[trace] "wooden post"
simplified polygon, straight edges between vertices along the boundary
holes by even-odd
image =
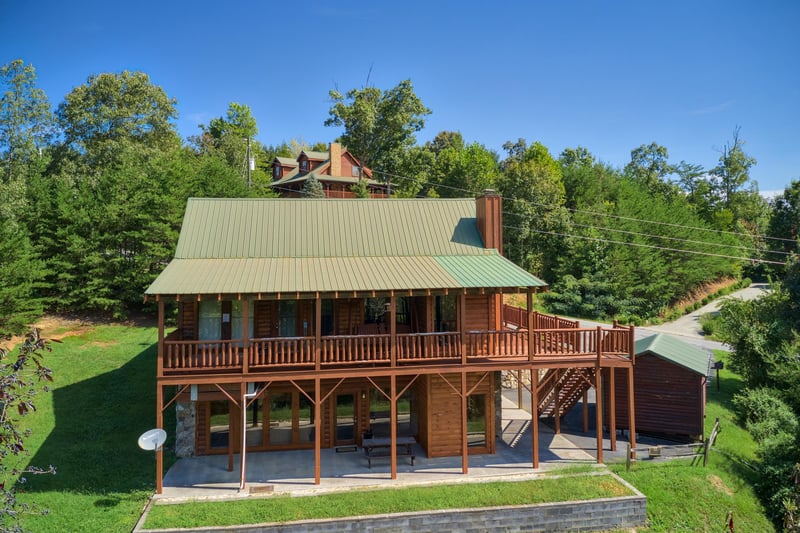
[[[156,451],[156,494],[163,494],[163,447],[159,447]],[[159,382],[157,385],[157,402],[156,427],[163,430],[163,412],[162,408],[163,404],[163,388]]]
[[[602,380],[601,369],[597,366],[595,375],[596,403],[596,423],[597,457],[597,463],[599,464],[603,462],[603,430],[602,425],[603,421],[602,410]]]
[[[635,420],[634,399],[634,370],[632,365],[628,369],[628,404],[629,426],[629,441],[634,454],[632,456],[635,460],[636,436]]]
[[[165,337],[164,332],[165,326],[164,322],[165,320],[164,299],[158,299],[158,333],[157,356],[157,378],[161,378],[163,375],[163,367],[165,351]],[[161,412],[161,407],[159,404],[159,412]]]
[[[242,362],[242,371],[244,375],[247,375],[249,370],[249,326],[249,301],[245,299],[242,302],[242,319],[243,323],[242,330],[243,345]],[[246,412],[246,403],[242,403],[242,410]],[[245,389],[243,393],[247,393]]]
[[[462,474],[468,474],[468,428],[467,409],[468,405],[467,384],[467,375],[466,371],[462,370],[461,375],[461,418],[462,440]]]
[[[245,381],[240,384],[240,398],[241,404],[240,408],[241,414],[241,425],[242,423],[241,434],[240,463],[240,478],[239,491],[244,491],[246,484],[246,434],[247,422],[246,418],[247,414],[247,385]],[[247,329],[247,313],[243,311],[243,315],[245,320],[245,329]],[[245,347],[245,356],[247,352]]]
[[[315,409],[314,417],[315,423],[314,429],[315,439],[315,448],[314,452],[315,458],[315,485],[319,485],[321,481],[321,447],[322,425],[322,420],[321,413],[322,409],[321,400],[321,379],[317,376],[315,379],[315,397],[314,401]]]
[[[319,372],[321,368],[321,328],[322,306],[322,300],[317,293],[315,303],[315,347],[314,351],[315,363],[315,371]]]
[[[396,375],[392,374],[390,377],[390,395],[391,399],[390,404],[390,445],[391,479],[395,480],[397,477],[397,456],[396,452],[397,432],[397,403],[396,380]]]
[[[390,355],[391,367],[396,367],[397,353],[396,317],[396,297],[393,292],[390,297],[390,316],[389,320],[390,334]]]
[[[531,407],[532,419],[531,423],[532,429],[532,465],[535,470],[539,467],[539,449],[538,426],[538,420],[539,416],[538,407],[538,371],[532,367],[530,371],[531,395]]]
[[[533,293],[529,290],[527,294],[526,303],[527,301],[527,315],[528,337],[528,355],[529,361],[533,362],[534,358],[534,330],[535,328],[533,306]]]
[[[609,380],[609,389],[608,393],[609,397],[609,418],[610,440],[610,447],[611,451],[616,451],[617,447],[616,436],[616,413],[615,408],[616,408],[615,385],[615,368],[613,367],[608,368]]]
[[[229,400],[228,404],[229,408],[228,425],[229,426],[228,433],[228,444],[227,448],[228,456],[228,471],[232,472],[234,468],[233,452],[234,436],[234,425],[233,423],[236,418],[237,417],[231,416],[231,406],[232,402]]]
[[[462,291],[458,296],[459,316],[459,326],[461,341],[461,359],[462,365],[466,365],[468,360],[467,353],[467,332],[466,309],[466,293]]]
[[[518,408],[523,410],[523,396],[522,377],[523,373],[522,369],[516,370],[517,386],[517,392]]]
[[[158,380],[162,377],[163,373],[164,337],[164,301],[159,298],[158,305],[158,340],[157,353],[157,395],[156,427],[163,430],[163,388],[161,384]],[[163,451],[160,447],[156,452],[156,494],[162,494],[163,490]]]

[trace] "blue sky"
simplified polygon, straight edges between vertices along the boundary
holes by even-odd
[[[671,162],[687,161],[713,168],[737,125],[747,153],[759,160],[751,173],[762,191],[781,189],[800,177],[800,6],[795,0],[750,2],[736,0],[651,2],[571,1],[323,1],[289,2],[246,1],[138,2],[0,0],[0,64],[19,57],[35,66],[42,86],[54,106],[92,73],[142,70],[179,102],[178,130],[185,137],[198,131],[197,125],[224,114],[230,101],[249,104],[259,125],[259,140],[268,145],[298,137],[310,142],[333,140],[341,130],[323,127],[330,105],[328,90],[363,87],[371,68],[370,84],[385,89],[410,78],[418,95],[433,112],[417,140],[426,141],[442,130],[460,130],[467,141],[476,141],[500,153],[503,142],[521,137],[545,144],[556,157],[565,147],[585,146],[599,159],[620,167],[629,161],[632,148],[655,141],[668,148]]]

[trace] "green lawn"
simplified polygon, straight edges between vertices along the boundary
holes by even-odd
[[[154,454],[140,450],[136,443],[139,434],[155,426],[155,329],[118,326],[100,326],[80,336],[67,338],[45,357],[54,372],[53,392],[39,396],[37,412],[25,418],[25,426],[33,430],[27,448],[33,451],[29,464],[56,467],[58,474],[30,477],[20,498],[51,510],[48,516],[27,516],[23,524],[29,531],[131,531],[154,488]],[[743,386],[740,378],[727,371],[722,371],[722,393],[712,385],[708,390],[707,426],[719,416],[723,426],[708,468],[688,465],[684,461],[668,463],[637,463],[629,474],[621,464],[612,467],[647,496],[651,531],[719,531],[727,512],[732,510],[738,531],[774,531],[750,487],[753,473],[746,464],[753,461],[755,445],[747,433],[735,425],[730,402],[732,395]],[[336,505],[331,506],[322,498],[272,498],[250,502],[223,502],[227,523],[249,523],[267,520],[287,520],[304,512],[326,517],[325,505],[337,509],[337,515],[447,507],[450,501],[461,507],[469,506],[470,495],[448,491],[476,491],[475,486],[462,484],[446,490],[439,488],[385,490],[386,497],[369,498],[369,506],[382,504],[390,507],[357,507],[355,503],[341,504],[343,495],[337,495]],[[501,488],[491,488],[491,494],[502,495],[502,499],[488,499],[487,485],[478,485],[479,498],[475,505],[501,505],[513,503],[515,486],[523,491],[524,501],[535,501],[537,491],[546,494],[550,501],[594,496],[593,489],[616,490],[601,477],[573,476],[568,478],[539,480],[530,485],[507,483]],[[186,506],[156,506],[149,525],[160,523],[179,525],[169,513],[189,514],[177,511]],[[218,507],[195,504],[202,524],[212,525],[210,516],[221,514]],[[273,510],[269,515],[248,509],[247,505]],[[165,411],[166,427],[171,427],[173,410]],[[168,451],[165,455],[165,468],[175,459]],[[436,500],[437,493],[444,494],[443,500]],[[363,502],[363,493],[354,499]]]
[[[720,392],[716,391],[715,382],[707,389],[706,434],[709,434],[716,418],[720,419],[721,431],[711,452],[708,466],[693,465],[686,459],[663,462],[639,462],[627,473],[624,465],[611,465],[612,469],[647,496],[648,518],[651,524],[650,531],[722,531],[727,514],[732,511],[736,531],[770,532],[774,530],[752,488],[754,473],[749,465],[754,459],[755,443],[747,432],[736,425],[731,403],[731,397],[743,387],[742,379],[724,369],[720,374]],[[726,352],[716,352],[716,358],[724,360]]]
[[[356,490],[344,493],[296,498],[285,496],[224,502],[198,502],[174,505],[155,505],[151,509],[144,527],[151,529],[185,527],[216,526],[344,517],[429,510],[514,505],[580,500],[631,495],[630,490],[608,474],[568,476],[530,481],[448,485],[363,491]]]
[[[40,466],[55,465],[57,475],[28,476],[21,499],[49,509],[47,516],[29,516],[24,519],[23,526],[32,531],[131,531],[154,488],[155,462],[153,453],[141,450],[137,445],[137,438],[142,432],[155,426],[155,383],[156,329],[115,326],[100,326],[81,336],[68,337],[60,344],[53,343],[53,351],[45,356],[46,363],[54,370],[53,392],[38,396],[37,412],[25,418],[25,426],[32,430],[28,448],[34,452],[28,463]],[[166,453],[165,462],[173,460]]]

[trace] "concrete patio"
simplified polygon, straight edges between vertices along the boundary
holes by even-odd
[[[549,471],[571,465],[595,465],[592,455],[577,446],[563,435],[557,435],[545,425],[539,424],[540,464],[537,470],[532,469],[532,437],[529,412],[516,407],[512,400],[503,396],[502,440],[497,440],[497,454],[470,455],[468,474],[462,474],[461,457],[428,458],[419,444],[414,445],[415,466],[406,458],[398,458],[397,479],[391,480],[389,459],[378,462],[370,469],[362,450],[338,452],[334,449],[322,449],[321,454],[321,484],[314,485],[314,457],[313,450],[257,452],[247,454],[247,486],[245,491],[239,491],[239,455],[235,455],[233,471],[227,471],[228,455],[185,458],[177,461],[165,475],[163,494],[154,496],[161,503],[211,499],[227,499],[269,494],[290,494],[294,496],[320,494],[344,490],[399,487],[415,485],[531,479]]]

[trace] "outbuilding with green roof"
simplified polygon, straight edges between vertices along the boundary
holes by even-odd
[[[634,367],[635,399],[635,422],[637,431],[687,437],[702,437],[704,429],[707,378],[711,357],[710,353],[671,335],[660,333],[635,341],[636,358]],[[622,423],[617,426],[627,429],[627,394],[622,371],[615,381],[617,417]]]

